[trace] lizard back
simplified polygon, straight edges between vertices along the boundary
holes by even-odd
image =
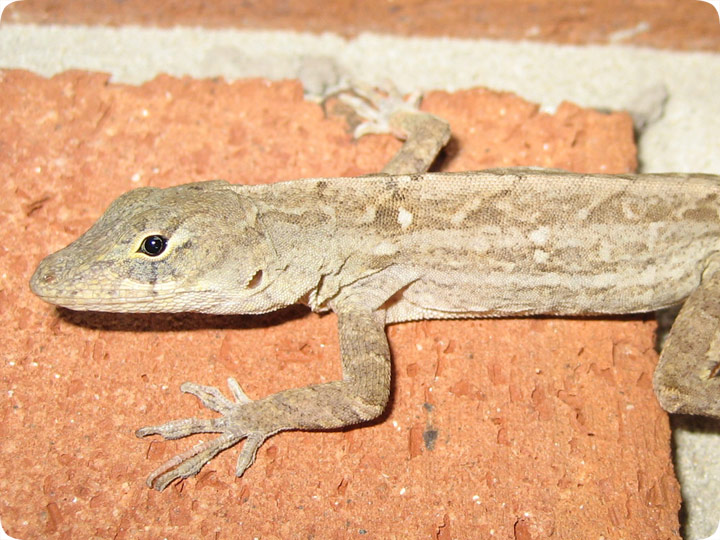
[[[295,208],[307,208],[312,198],[317,216],[305,225],[319,229],[314,249],[334,250],[342,263],[342,272],[325,276],[326,298],[344,286],[371,275],[380,280],[383,273],[405,274],[408,281],[386,306],[389,321],[429,318],[539,314],[627,313],[649,311],[677,303],[697,287],[710,256],[717,251],[720,240],[720,218],[717,211],[720,186],[712,175],[583,175],[535,169],[500,169],[463,173],[430,173],[398,176],[374,175],[359,178],[313,179],[263,186],[266,222],[289,219],[277,213],[292,213],[293,204],[279,203],[292,188]]]

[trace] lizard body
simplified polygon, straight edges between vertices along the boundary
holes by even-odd
[[[193,475],[218,452],[246,438],[237,465],[238,476],[252,463],[259,445],[280,430],[337,428],[375,418],[384,410],[390,390],[390,354],[384,330],[385,324],[419,319],[540,314],[569,315],[644,312],[675,304],[690,296],[669,338],[654,384],[666,409],[720,416],[714,342],[720,322],[720,274],[715,273],[720,245],[720,177],[709,175],[593,175],[534,169],[503,169],[458,173],[425,173],[433,157],[447,139],[446,131],[428,148],[391,163],[381,174],[355,178],[308,179],[257,186],[233,185],[219,180],[164,189],[140,188],[121,196],[89,231],[68,247],[44,259],[30,281],[34,292],[49,302],[74,309],[129,312],[194,311],[210,313],[262,313],[302,301],[317,311],[333,310],[338,314],[343,380],[283,391],[252,402],[233,379],[228,382],[235,401],[228,400],[217,389],[185,382],[182,388],[222,415],[218,418],[178,420],[138,430],[139,436],[158,434],[171,439],[204,432],[222,433],[217,439],[198,445],[160,467],[150,477],[147,484],[161,490],[177,478]],[[410,147],[429,138],[424,127],[409,138]]]
[[[142,188],[127,193],[82,240],[43,262],[33,287],[45,300],[73,309],[149,312],[188,310],[210,313],[263,313],[303,301],[316,311],[327,311],[336,297],[353,288],[376,297],[374,309],[384,307],[387,323],[432,318],[507,316],[533,314],[577,315],[644,312],[670,306],[686,298],[698,285],[710,257],[720,250],[720,181],[710,175],[606,175],[517,168],[458,173],[428,173],[412,175],[370,175],[359,178],[307,179],[253,186],[235,185],[220,181],[202,182],[164,189]],[[166,252],[154,258],[139,251],[141,241],[154,234],[170,239]],[[95,259],[95,268],[75,263],[89,256]],[[108,242],[108,236],[121,237],[116,246]]]

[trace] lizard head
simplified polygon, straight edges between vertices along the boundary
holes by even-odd
[[[33,292],[48,302],[72,309],[123,312],[168,312],[195,311],[209,313],[261,313],[277,308],[267,291],[274,270],[267,265],[272,261],[273,246],[263,231],[255,206],[248,197],[236,192],[225,181],[209,181],[162,189],[145,187],[133,190],[115,200],[100,219],[82,236],[65,248],[45,258],[39,265],[30,282]]]

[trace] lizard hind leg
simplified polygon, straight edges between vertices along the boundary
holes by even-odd
[[[685,414],[694,414],[720,418],[720,271],[702,282],[687,299],[672,327],[656,369],[653,382],[656,394],[663,408],[670,412]]]
[[[442,149],[450,139],[451,133],[449,123],[435,115],[419,110],[420,93],[414,93],[404,98],[393,88],[386,94],[362,85],[355,85],[351,91],[339,93],[339,99],[351,107],[365,120],[354,129],[354,137],[359,138],[368,133],[382,134],[389,133],[404,141],[403,146],[380,172],[393,175],[422,173],[428,171]]]

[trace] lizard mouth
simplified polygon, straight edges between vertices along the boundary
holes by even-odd
[[[123,312],[130,313],[178,311],[177,306],[172,305],[171,299],[175,297],[170,295],[136,296],[123,296],[95,294],[90,296],[62,295],[51,293],[36,293],[41,299],[49,303],[69,309],[81,311]]]
[[[112,288],[96,288],[86,285],[80,289],[68,280],[59,279],[52,269],[46,269],[41,265],[35,272],[30,281],[30,287],[33,293],[46,302],[70,309],[82,311],[127,312],[156,312],[179,311],[180,296],[174,286],[145,285],[132,282],[123,282]]]

